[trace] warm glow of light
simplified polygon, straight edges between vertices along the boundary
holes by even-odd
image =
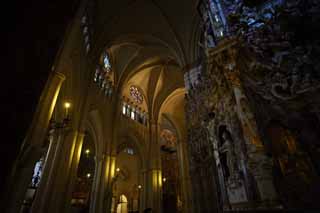
[[[110,177],[112,177],[112,179],[115,175],[115,172],[116,168],[115,170],[116,166],[115,161],[115,157],[108,157],[108,161],[110,162]]]
[[[64,105],[65,108],[68,109],[72,106],[71,105],[69,102],[65,102]]]
[[[164,181],[162,182],[166,182],[166,178],[161,179]]]
[[[87,155],[91,152],[90,151],[89,149],[86,149],[85,152]]]
[[[91,177],[91,173],[87,173],[86,177],[87,175],[87,178],[89,178]]]
[[[120,172],[120,168],[116,168],[116,172]]]
[[[138,185],[138,188],[141,189],[143,187],[140,185]]]

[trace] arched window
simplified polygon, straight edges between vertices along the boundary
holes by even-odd
[[[129,105],[127,105],[127,109],[126,113],[128,114],[126,114],[129,118],[131,115],[131,106]]]
[[[132,120],[135,120],[135,116],[136,118],[135,113],[135,109],[136,108],[132,107],[131,114],[130,116]]]
[[[122,114],[125,115],[126,115],[127,105],[124,101],[122,107]]]
[[[225,18],[221,7],[220,0],[209,0],[209,13],[210,21],[213,27],[214,34],[217,40],[221,39],[224,35],[225,27],[226,23],[225,22]]]
[[[106,52],[103,58],[103,67],[106,72],[112,71],[111,70],[111,66],[108,54]]]
[[[96,70],[94,77],[94,82],[96,82],[98,86],[101,90],[103,95],[109,98],[112,96],[113,90],[113,83],[114,75],[111,71],[111,65],[108,54],[106,51],[104,51],[101,56],[98,64]]]
[[[96,68],[95,74],[94,77],[94,82],[97,82],[99,78],[100,72],[99,68]]]
[[[32,178],[32,184],[31,182],[32,187],[36,187],[35,188],[39,185],[42,173],[43,166],[44,160],[43,156],[39,161],[35,164],[34,171]]]
[[[128,213],[128,209],[127,204],[128,206],[128,201],[125,195],[121,195],[119,201],[118,205],[117,206],[117,211],[115,212],[120,213]]]
[[[127,148],[123,151],[126,153],[130,155],[134,155],[134,150],[131,148]]]
[[[226,23],[225,16],[223,10],[221,6],[220,0],[203,0],[199,2],[198,9],[199,15],[201,16],[204,28],[203,32],[204,32],[205,41],[205,46],[208,47],[213,47],[225,36],[226,32]]]

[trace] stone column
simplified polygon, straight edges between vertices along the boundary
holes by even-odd
[[[25,138],[22,146],[21,151],[11,173],[9,186],[8,191],[8,202],[7,212],[11,212],[14,213],[18,212],[22,205],[26,191],[31,180],[34,165],[41,155],[40,151],[46,138],[49,124],[62,84],[65,79],[65,75],[55,71],[50,73],[49,78],[43,91],[40,98],[33,120]]]
[[[149,127],[149,152],[148,154],[149,158],[148,163],[146,168],[147,168],[144,172],[145,182],[144,186],[144,190],[145,206],[142,208],[152,208],[152,211],[156,213],[161,213],[162,193],[162,176],[161,167],[160,148],[158,144],[158,125],[156,121],[151,121]]]
[[[112,156],[108,155],[105,160],[105,164],[103,174],[103,181],[100,186],[100,187],[102,190],[100,196],[101,196],[99,200],[101,202],[100,206],[102,206],[101,212],[110,212],[112,204],[113,188],[113,186],[116,180],[115,176],[115,172],[116,168],[115,169],[116,161],[116,157],[111,155]]]
[[[37,191],[37,193],[33,202],[32,208],[31,212],[35,213],[38,212],[40,213],[46,211],[46,207],[50,200],[50,196],[52,192],[54,184],[55,176],[59,161],[59,159],[61,156],[63,140],[64,135],[63,134],[63,129],[54,129],[50,131],[50,139],[49,137],[50,142],[45,161],[40,182]]]
[[[98,213],[101,212],[102,206],[101,202],[99,202],[101,187],[102,181],[104,178],[104,174],[106,173],[103,173],[104,169],[103,170],[104,166],[105,155],[100,155],[102,156],[96,156],[95,159],[95,168],[94,181],[92,187],[91,195],[90,212],[94,213]]]
[[[61,73],[55,71],[50,74],[48,81],[44,90],[41,95],[40,100],[31,125],[30,129],[29,129],[23,144],[23,148],[30,145],[38,145],[44,141],[46,137],[49,124],[56,103],[62,84],[66,77]]]
[[[248,159],[247,160],[248,167],[250,171],[253,175],[257,183],[260,195],[262,202],[271,207],[272,204],[274,208],[279,204],[276,191],[273,183],[272,172],[272,160],[268,158],[265,154],[263,144],[259,135],[256,121],[253,113],[249,104],[248,99],[243,90],[239,76],[239,71],[231,68],[225,73],[227,79],[230,85],[232,86],[234,95],[236,102],[236,111],[240,121],[245,142],[247,150]]]
[[[162,191],[162,173],[160,169],[150,169],[146,171],[145,172],[145,176],[146,178],[144,190],[145,205],[144,208],[152,208],[152,212],[159,213],[161,212]]]
[[[53,213],[64,212],[71,202],[70,192],[72,188],[72,181],[76,175],[77,167],[79,161],[83,139],[83,134],[71,129],[56,129],[56,134],[52,139],[47,157],[47,161],[44,168],[43,174],[43,178],[40,182],[39,189],[32,207],[32,212],[44,212]]]
[[[183,195],[182,199],[183,205],[183,212],[187,213],[190,212],[191,212],[192,205],[192,201],[190,193],[191,189],[190,190],[191,184],[191,180],[189,170],[189,165],[187,155],[187,146],[185,138],[184,140],[181,140],[178,145],[178,153],[180,165],[180,178],[182,190],[182,195]]]
[[[73,159],[75,154],[75,151],[79,149],[79,144],[77,143],[78,131],[70,129],[66,131],[64,139],[62,146],[62,150],[60,153],[59,163],[58,162],[56,173],[52,175],[54,175],[55,181],[54,179],[53,189],[50,196],[50,200],[47,206],[48,208],[47,212],[57,213],[62,211],[67,203],[72,201],[67,196],[69,179],[72,166],[73,166]]]
[[[73,153],[69,153],[73,156],[70,159],[70,163],[69,172],[68,170],[69,176],[67,182],[67,184],[65,196],[65,203],[62,203],[62,209],[64,209],[60,212],[69,212],[71,211],[71,207],[72,193],[73,192],[77,177],[78,167],[81,155],[83,142],[85,136],[85,132],[78,132],[77,138],[74,145]]]

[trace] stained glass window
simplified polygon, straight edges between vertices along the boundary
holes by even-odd
[[[141,104],[143,101],[143,97],[141,93],[137,87],[135,86],[131,86],[130,89],[130,94],[133,99],[137,104]]]
[[[201,0],[199,3],[198,7],[198,11],[202,19],[204,26],[204,35],[205,39],[206,47],[213,47],[224,37],[226,30],[226,22],[225,18],[220,2],[220,0]]]
[[[134,150],[131,148],[127,148],[123,151],[126,152],[127,154],[134,155]]]
[[[125,115],[126,115],[126,107],[127,109],[126,103],[123,103],[122,110],[122,114]]]
[[[32,184],[31,182],[32,187],[38,187],[39,183],[41,178],[43,165],[44,161],[44,158],[41,158],[35,165],[33,174],[32,179]]]
[[[105,54],[103,60],[103,65],[104,69],[108,72],[111,70],[111,66],[109,58],[107,54]]]
[[[135,120],[135,111],[136,110],[132,109],[131,114],[131,119],[134,120]]]
[[[212,26],[213,26],[214,32],[216,38],[219,39],[224,36],[225,21],[221,6],[219,0],[210,0],[209,3],[209,8],[210,12],[209,14]]]
[[[131,109],[130,105],[127,105],[126,114],[129,118],[131,114]]]

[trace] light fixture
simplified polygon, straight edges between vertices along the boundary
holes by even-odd
[[[166,182],[166,178],[161,179],[164,181],[162,182]]]
[[[65,102],[64,105],[65,110],[66,114],[66,118],[68,119],[69,115],[68,116],[68,111],[71,106],[71,103],[69,102]]]
[[[89,178],[91,177],[91,173],[87,173],[86,177],[87,175],[87,178]]]
[[[86,149],[85,152],[85,154],[89,155],[90,154],[90,150],[88,149]]]
[[[116,168],[116,172],[120,172],[120,168]]]
[[[141,189],[143,187],[140,185],[138,185],[138,189]]]
[[[71,105],[70,102],[65,102],[64,105],[65,108],[68,109],[72,106]]]

